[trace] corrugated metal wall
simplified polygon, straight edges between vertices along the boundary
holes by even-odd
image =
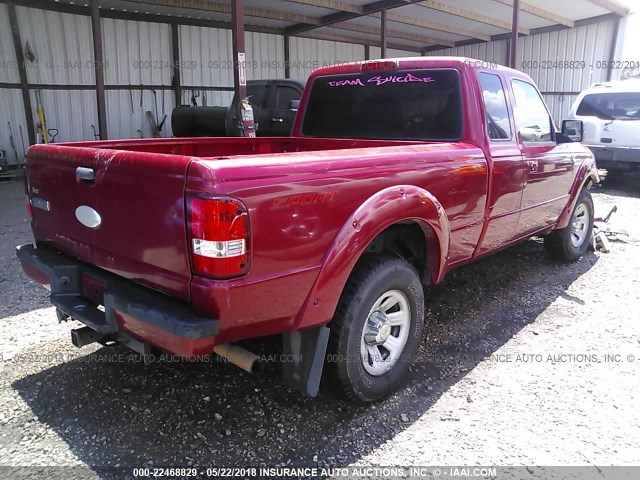
[[[0,89],[0,149],[5,152],[7,161],[11,164],[15,164],[18,159],[21,163],[24,155],[23,144],[20,135],[20,127],[22,127],[25,144],[28,143],[21,90],[16,89]],[[3,47],[0,51],[0,82],[9,83],[19,83],[19,78],[8,16],[6,4],[0,4],[0,43]],[[17,158],[10,140],[12,136],[17,154]]]
[[[171,37],[170,26],[166,24],[152,23],[112,19],[102,19],[103,44],[105,67],[105,85],[126,85],[167,86],[171,85],[171,64],[172,60],[171,49]]]
[[[97,118],[96,96],[95,91],[89,90],[40,90],[40,97],[45,110],[47,126],[51,135],[55,133],[53,129],[59,130],[55,142],[90,140],[94,139],[93,131],[91,125],[98,127]],[[35,126],[38,122],[38,118],[36,114],[36,92],[31,90],[31,101],[34,110],[32,120]]]
[[[523,37],[518,41],[517,68],[531,76],[542,93],[554,120],[559,124],[566,116],[578,93],[592,83],[607,80],[608,76],[607,69],[598,63],[608,61],[614,39],[615,21],[610,20],[577,27]],[[430,55],[450,56],[464,56],[504,65],[508,64],[508,45],[506,40],[496,41],[433,51]]]
[[[90,87],[95,85],[95,72],[93,58],[91,27],[89,17],[85,17],[24,7],[16,7],[16,14],[25,52],[30,51],[34,58],[25,62],[28,82],[32,84],[85,86]],[[57,141],[85,140],[93,139],[90,124],[97,124],[95,92],[88,90],[65,90],[43,89],[38,92],[45,111],[48,129],[58,129]],[[12,102],[7,121],[3,119],[3,125],[10,121],[15,125],[22,126],[24,136],[26,141],[26,126],[22,104],[21,94],[19,90],[10,90]],[[31,90],[33,110],[30,121],[35,125],[39,122],[36,113],[36,90]],[[15,67],[12,82],[18,82],[18,71]],[[2,22],[8,23],[8,16],[3,15]],[[11,37],[6,45],[14,45]],[[13,48],[2,49],[13,52]],[[8,36],[11,31],[7,25]]]
[[[27,63],[28,81],[34,83],[72,86],[70,90],[42,90],[41,97],[46,111],[48,127],[59,129],[58,141],[94,139],[92,125],[97,126],[95,95],[91,88],[95,82],[91,28],[89,17],[16,6],[17,15],[24,46],[28,43],[36,61]],[[171,30],[166,24],[108,19],[103,19],[107,119],[110,138],[151,136],[151,126],[146,111],[160,120],[173,109]],[[531,75],[540,87],[556,121],[560,121],[566,114],[577,92],[595,81],[607,80],[607,71],[596,63],[609,59],[615,25],[611,20],[575,28],[523,37],[519,41],[519,68]],[[184,25],[179,27],[183,104],[189,104],[194,92],[199,105],[227,105],[231,102],[233,81],[231,34],[229,30]],[[339,42],[292,37],[290,46],[291,78],[304,79],[318,66],[364,59],[365,46]],[[246,32],[247,79],[284,78],[284,40],[282,36],[262,33]],[[22,112],[21,92],[16,89],[0,89],[0,97],[3,107],[0,113],[0,148],[10,150],[8,121],[14,128],[14,138],[19,136],[18,126],[22,126],[26,136],[26,120]],[[435,51],[430,55],[461,55],[501,64],[507,64],[507,41],[503,40]],[[0,82],[19,83],[13,48],[1,48],[0,53]],[[13,46],[6,5],[0,3],[0,41],[2,45]],[[585,60],[585,68],[542,68],[558,60]],[[418,56],[415,52],[389,49],[387,57]],[[370,58],[380,58],[380,48],[371,46]],[[32,121],[37,124],[35,94],[32,90],[33,113]],[[161,135],[171,136],[169,118]]]
[[[195,99],[200,104],[226,106],[231,103],[233,92],[228,90],[233,87],[232,39],[230,30],[191,26],[181,26],[179,30],[182,84],[187,87],[192,86],[227,88],[227,90],[215,90],[183,88],[182,104],[189,104],[193,93],[199,96]],[[247,79],[284,78],[284,40],[282,36],[253,32],[245,32],[245,44]]]
[[[245,47],[247,62],[247,76],[248,80],[284,78],[285,74],[284,45],[284,36],[261,33],[251,32],[245,32]]]
[[[130,89],[125,90],[106,90],[105,95],[108,134],[110,139],[123,138],[147,138],[153,136],[153,129],[149,114],[155,123],[161,124],[166,114],[166,119],[160,133],[160,137],[169,137],[173,135],[171,128],[171,113],[174,106],[174,94],[172,90],[166,89]],[[95,106],[95,94],[93,102]]]
[[[12,165],[23,162],[25,148],[22,145],[28,146],[28,139],[21,91],[17,89],[0,89],[0,104],[2,107],[0,111],[0,150],[4,150],[8,163]],[[10,139],[12,135],[13,139],[13,144],[17,153],[17,159]],[[22,128],[22,135],[19,133]]]
[[[290,43],[291,78],[296,79],[305,80],[314,69],[320,67],[338,63],[365,59],[365,49],[363,45],[350,44],[346,43],[297,37],[291,37]]]
[[[181,64],[181,78],[183,86],[224,87],[233,87],[232,39],[230,30],[191,26],[181,26],[179,30],[179,40]],[[231,101],[233,93],[228,91],[204,91],[196,90],[198,104],[202,106],[206,100],[206,105],[228,105]],[[193,92],[187,89],[183,89],[183,104],[188,104]]]
[[[133,138],[141,136],[148,137],[152,136],[152,125],[147,112],[150,112],[154,122],[161,123],[165,115],[170,116],[174,102],[172,90],[161,87],[170,87],[172,80],[172,59],[170,26],[166,24],[152,23],[112,19],[102,19],[102,27],[105,69],[105,85],[120,86],[124,88],[108,90],[105,95],[108,134],[110,138]],[[160,133],[162,137],[172,136],[169,117]],[[128,87],[145,86],[143,90]]]
[[[450,48],[439,50],[429,53],[429,55],[444,56],[460,56],[473,58],[502,65],[508,64],[507,51],[507,40],[496,41],[476,44]]]
[[[30,83],[65,85],[95,85],[95,71],[93,61],[93,47],[91,26],[89,17],[68,14],[23,7],[15,7],[23,43],[23,47],[28,43],[35,57],[33,62],[26,61],[27,78]]]
[[[609,20],[579,27],[524,37],[519,40],[517,56],[518,61],[517,68],[531,76],[542,93],[555,121],[559,124],[567,115],[571,105],[580,91],[595,82],[608,80],[608,72],[606,66],[614,42],[615,24],[614,20]]]
[[[390,58],[413,57],[420,56],[420,53],[395,49],[391,49],[387,49],[386,57]],[[381,55],[381,47],[370,47],[370,59],[379,59]]]
[[[16,60],[8,14],[7,7],[5,4],[0,4],[0,45],[4,46],[0,50],[0,82],[15,83],[19,82],[19,74],[17,68]]]

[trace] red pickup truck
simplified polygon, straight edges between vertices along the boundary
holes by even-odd
[[[240,364],[242,349],[230,343],[249,338],[282,333],[284,382],[310,395],[317,394],[322,374],[344,397],[361,402],[376,401],[400,386],[423,335],[424,285],[440,283],[448,271],[536,235],[541,236],[550,255],[558,260],[575,261],[588,249],[594,212],[589,187],[599,179],[591,151],[558,132],[538,91],[527,75],[508,68],[476,68],[482,63],[463,58],[425,57],[363,62],[317,69],[306,84],[291,138],[221,138],[129,140],[30,146],[27,157],[27,189],[35,244],[18,247],[17,254],[27,275],[48,287],[60,317],[73,317],[87,326],[72,332],[74,344],[120,342],[146,355],[159,350],[190,358],[218,352]]]

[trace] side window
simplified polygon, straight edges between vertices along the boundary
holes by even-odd
[[[489,138],[492,140],[506,140],[511,139],[512,134],[505,93],[500,77],[498,75],[486,73],[480,73],[480,83],[482,90],[485,107]]]
[[[514,79],[512,82],[513,91],[515,100],[514,113],[516,125],[524,142],[547,142],[552,141],[551,130],[551,120],[544,103],[534,86],[526,82]]]
[[[280,86],[277,88],[276,99],[276,110],[289,110],[290,104],[292,100],[300,100],[301,96],[300,92],[296,89],[292,87],[288,86]]]
[[[254,84],[247,86],[247,95],[249,96],[249,100],[254,109],[258,109],[263,108],[266,98],[267,87],[263,84]]]

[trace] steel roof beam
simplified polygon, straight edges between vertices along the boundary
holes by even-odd
[[[283,0],[289,3],[293,3],[302,5],[318,7],[319,8],[329,9],[344,12],[356,13],[362,15],[362,6],[350,4],[342,1],[336,0]]]
[[[587,0],[591,3],[607,10],[621,17],[626,16],[629,12],[629,8],[617,0]]]
[[[135,3],[198,10],[209,12],[222,13],[231,15],[233,7],[229,4],[213,3],[202,0],[139,0]],[[243,15],[249,17],[255,17],[291,22],[318,24],[319,20],[317,18],[280,11],[269,10],[252,7],[243,7]]]
[[[428,45],[432,45],[437,44],[452,47],[454,46],[454,42],[450,41],[446,41],[428,36],[399,31],[400,30],[387,29],[387,36],[390,38],[394,38],[418,42]],[[377,27],[360,25],[347,22],[341,22],[330,26],[330,28],[334,28],[342,30],[381,36],[381,28]]]
[[[392,22],[401,23],[407,25],[420,27],[466,37],[487,41],[491,41],[491,35],[483,34],[465,29],[421,19],[397,14],[395,13],[387,13],[387,20]],[[373,14],[370,16],[379,17],[379,14]]]
[[[345,36],[323,33],[315,31],[301,33],[298,37],[318,40],[322,40],[355,44],[359,45],[375,47],[381,47],[380,41],[374,41],[349,37]],[[422,48],[394,43],[387,43],[387,49],[393,49],[414,52],[419,54]]]
[[[574,21],[570,19],[538,7],[532,5],[525,2],[519,1],[519,10],[555,23],[565,25],[569,27],[574,27]],[[514,4],[514,0],[494,0],[512,8]]]
[[[481,23],[506,30],[511,30],[511,23],[461,8],[443,3],[433,0],[427,0],[419,3],[416,5],[427,8]],[[529,29],[521,26],[519,26],[519,32],[526,35],[530,34]]]
[[[369,3],[361,6],[361,12],[341,11],[321,17],[318,23],[314,24],[306,22],[301,22],[286,28],[284,32],[288,35],[296,35],[324,26],[328,26],[340,22],[351,20],[363,16],[381,12],[384,9],[390,9],[400,7],[417,3],[422,0],[380,0],[375,2]]]

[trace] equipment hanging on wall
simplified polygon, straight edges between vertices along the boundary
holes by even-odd
[[[49,138],[47,130],[45,112],[44,107],[42,104],[40,91],[36,89],[35,95],[36,97],[38,122],[37,126],[38,132],[38,143],[49,143]]]
[[[151,111],[146,111],[146,115],[148,119],[151,129],[152,136],[155,138],[160,138],[163,127],[167,117],[167,115],[165,115],[161,122],[158,124],[156,119]]]
[[[152,130],[152,134],[155,139],[161,137],[161,133],[167,118],[166,113],[160,121],[159,119],[157,95],[156,90],[152,89],[151,91],[153,95],[154,99],[155,115],[154,119],[152,111],[147,111],[146,114],[149,120]],[[164,111],[164,100],[163,102],[163,113]]]
[[[49,136],[49,143],[55,143],[57,137],[59,133],[59,130],[54,128],[50,128],[52,129],[48,129],[47,132]]]

